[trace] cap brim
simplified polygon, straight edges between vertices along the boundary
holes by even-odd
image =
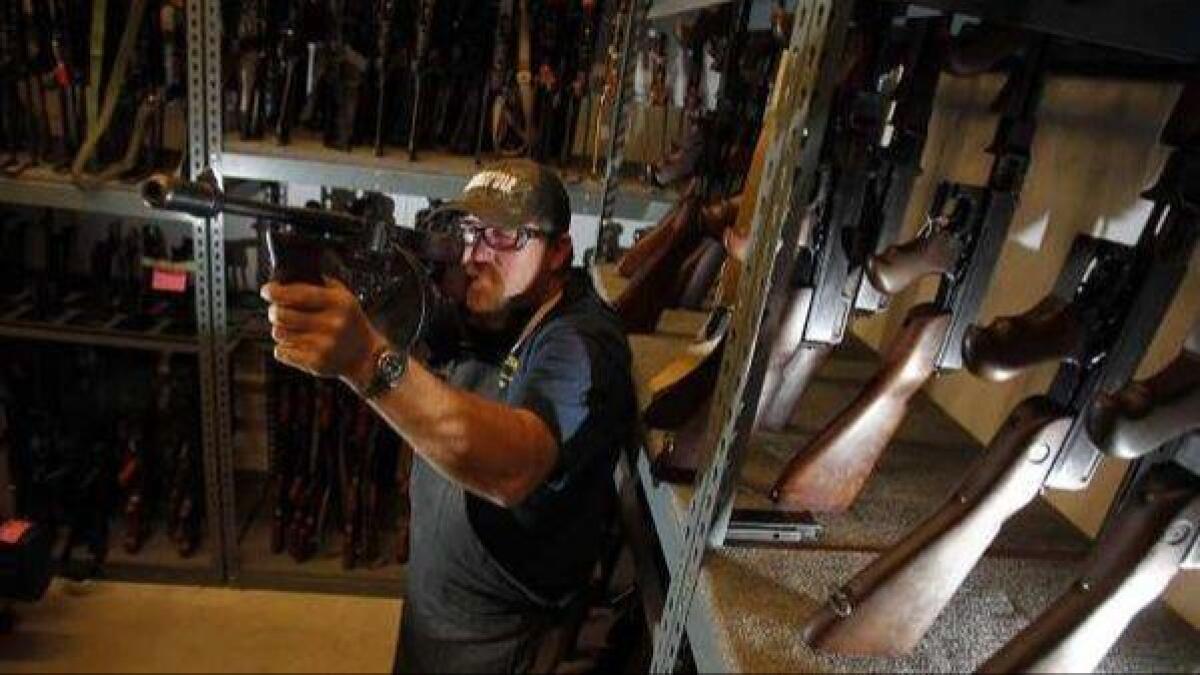
[[[504,208],[484,195],[468,194],[458,199],[443,203],[434,212],[455,212],[469,214],[488,224],[514,229],[525,225],[526,221],[521,215]]]

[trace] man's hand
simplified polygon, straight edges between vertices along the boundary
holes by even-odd
[[[271,334],[276,344],[273,355],[280,362],[319,377],[340,377],[359,390],[370,380],[376,355],[387,346],[386,340],[371,324],[356,297],[342,283],[326,277],[325,285],[269,283],[262,287],[260,295],[269,302],[268,319],[272,326]]]

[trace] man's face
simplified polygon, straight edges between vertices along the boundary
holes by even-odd
[[[525,234],[501,228],[491,228],[481,221],[470,219],[463,222],[464,229],[473,231],[473,241],[469,238],[464,250],[463,266],[467,279],[466,306],[475,315],[496,315],[525,300],[530,291],[540,286],[548,275],[558,266],[553,259],[557,244],[535,233],[540,231],[530,224]]]

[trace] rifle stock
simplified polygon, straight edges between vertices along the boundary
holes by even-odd
[[[1016,407],[985,452],[947,503],[830,597],[829,602],[805,623],[804,638],[813,648],[847,654],[901,656],[909,653],[926,633],[995,538],[1003,524],[1038,494],[1057,450],[1064,445],[1071,426],[1071,417],[1062,417],[1051,402],[1043,397],[1032,397]]]
[[[772,490],[772,499],[798,507],[827,512],[841,512],[848,508],[861,491],[896,430],[903,421],[912,398],[935,372],[935,363],[950,322],[950,316],[927,304],[910,310],[901,334],[885,359],[882,367],[848,407],[832,420],[808,446],[795,454],[784,469]]]
[[[1194,486],[1190,489],[1176,487],[1144,495],[1122,511],[1096,544],[1080,578],[1042,614],[980,667],[980,673],[1041,672],[1092,672],[1113,646],[1136,615],[1161,595],[1180,569],[1200,529],[1200,496]]]
[[[640,267],[616,301],[614,307],[629,333],[648,333],[654,331],[662,312],[672,300],[663,290],[669,288],[680,267],[697,244],[700,237],[697,225],[699,199],[690,193],[682,198],[678,207],[660,227],[664,229],[664,241]]]

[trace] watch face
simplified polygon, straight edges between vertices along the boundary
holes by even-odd
[[[406,359],[403,355],[392,352],[387,352],[380,357],[378,368],[380,373],[385,380],[390,383],[394,383],[400,379],[404,374],[406,369]]]

